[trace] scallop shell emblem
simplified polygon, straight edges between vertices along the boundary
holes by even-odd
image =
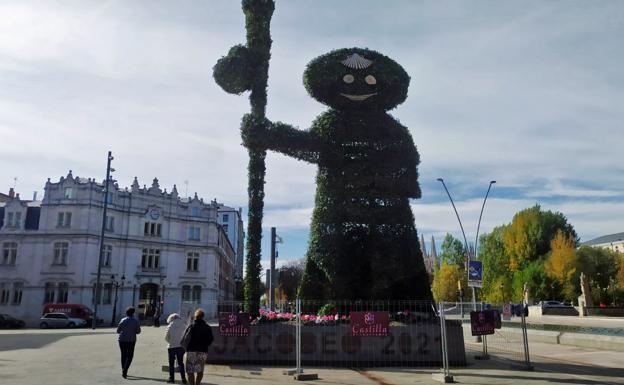
[[[354,53],[341,62],[343,65],[349,68],[356,69],[364,69],[368,67],[373,63],[372,61],[365,58],[356,53]]]

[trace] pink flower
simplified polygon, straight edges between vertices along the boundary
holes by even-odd
[[[342,315],[341,319],[344,320],[348,319],[347,318],[347,316],[346,315]]]

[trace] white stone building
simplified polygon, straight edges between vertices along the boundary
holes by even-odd
[[[602,236],[583,243],[581,244],[588,246],[608,249],[612,251],[620,253],[624,253],[624,232],[620,232],[622,233],[618,233]]]
[[[218,221],[220,204],[215,201],[207,203],[197,197],[180,199],[175,186],[170,193],[161,190],[156,178],[150,188],[140,187],[136,178],[130,188],[120,189],[116,183],[110,183],[101,272],[101,296],[98,306],[98,316],[108,324],[113,319],[113,305],[117,302],[115,319],[119,319],[126,306],[135,305],[140,318],[149,317],[160,302],[163,316],[181,310],[183,303],[197,303],[215,308],[205,309],[210,313],[216,311],[216,301],[234,300],[236,251],[242,249],[243,236],[231,240]],[[39,202],[20,200],[19,195],[13,196],[0,206],[0,313],[8,313],[35,325],[41,314],[44,303],[78,303],[94,308],[104,197],[104,185],[93,180],[75,177],[70,173],[55,183],[47,180],[43,201]]]

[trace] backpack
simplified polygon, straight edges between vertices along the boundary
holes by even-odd
[[[180,341],[180,344],[183,349],[184,347],[184,350],[188,350],[188,346],[191,340],[191,325],[188,325]]]

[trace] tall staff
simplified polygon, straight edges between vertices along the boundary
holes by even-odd
[[[247,90],[251,91],[249,96],[251,112],[244,117],[244,121],[260,122],[265,120],[265,113],[267,98],[267,84],[271,42],[270,29],[270,22],[274,8],[274,0],[242,0],[242,7],[245,17],[247,44],[234,46],[226,56],[220,59],[214,67],[214,77],[216,81],[226,92],[239,94]],[[260,293],[261,253],[261,245],[264,190],[266,149],[251,143],[245,143],[249,153],[248,174],[248,220],[246,270],[244,285],[246,310],[252,314],[258,314]]]

